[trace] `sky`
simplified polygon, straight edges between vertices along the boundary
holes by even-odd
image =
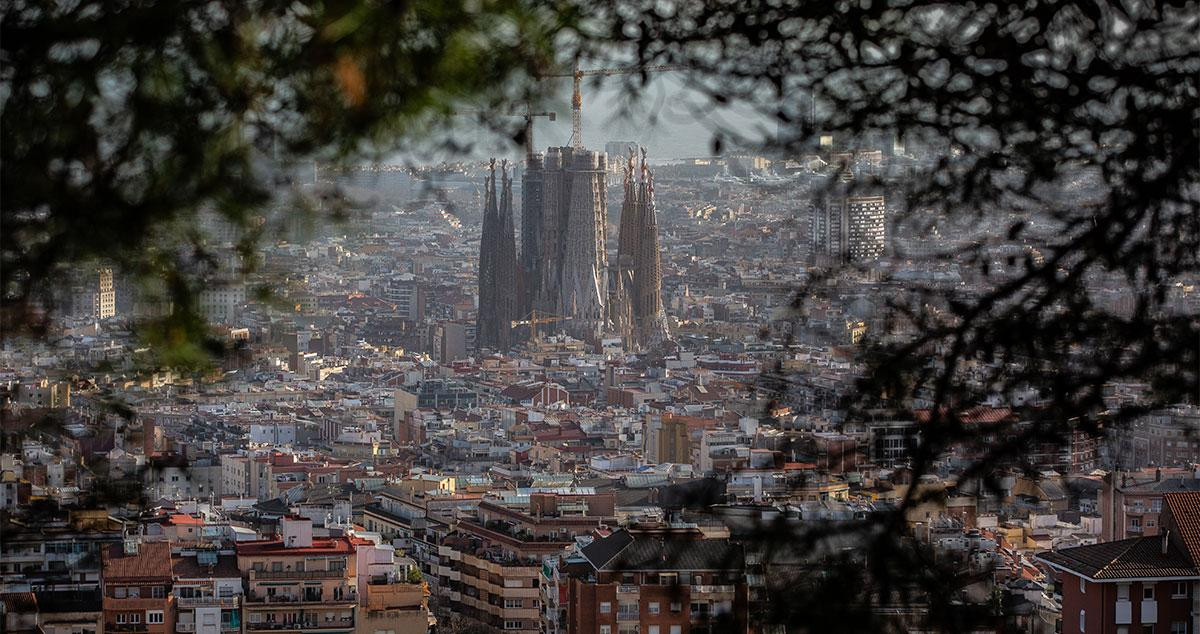
[[[712,156],[713,130],[727,125],[743,132],[753,128],[752,121],[762,121],[744,108],[714,109],[699,92],[684,85],[683,80],[673,72],[653,74],[635,104],[622,86],[622,77],[602,77],[597,88],[593,78],[585,78],[582,85],[583,145],[601,151],[609,141],[633,141],[644,145],[651,160]],[[535,117],[534,133],[535,147],[540,152],[551,146],[568,145],[571,132],[571,78],[554,79],[554,96],[550,102],[533,108],[537,111],[554,111],[558,117],[552,122],[543,117]],[[480,147],[471,158],[490,157],[520,159],[524,150],[470,123],[464,123],[460,139],[473,142]],[[623,107],[632,107],[637,116],[619,116]]]

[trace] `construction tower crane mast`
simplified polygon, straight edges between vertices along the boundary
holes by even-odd
[[[582,148],[582,104],[581,87],[583,76],[611,76],[615,75],[686,70],[685,66],[665,64],[654,65],[580,70],[577,65],[570,73],[548,73],[542,76],[547,77],[573,77],[572,112],[572,133],[570,139],[570,146],[574,148]]]
[[[537,326],[541,324],[548,324],[572,320],[573,318],[569,316],[562,316],[544,313],[540,313],[534,309],[525,319],[511,321],[511,327],[514,328],[521,326],[530,326],[531,332],[530,341],[538,341],[538,331]]]

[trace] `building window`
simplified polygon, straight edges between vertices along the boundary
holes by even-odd
[[[1187,621],[1176,621],[1171,624],[1170,634],[1187,634]]]
[[[670,611],[675,613],[680,612],[682,608],[680,602],[670,602]]]
[[[669,630],[670,634],[682,634],[682,629],[681,625],[671,625]]]
[[[124,613],[118,613],[116,616],[116,621],[118,624],[122,624],[126,623],[126,614]]]
[[[522,608],[522,600],[519,598],[513,599],[509,598],[504,600],[504,608]]]
[[[164,618],[163,611],[146,611],[146,620],[147,624],[159,624],[163,623]]]
[[[660,634],[660,625],[649,625],[648,627],[647,634]]]
[[[113,594],[114,598],[122,598],[122,599],[127,597],[127,588],[122,586],[116,586],[113,590]]]
[[[611,625],[599,625],[599,634],[611,634]]]
[[[137,612],[128,614],[129,622],[135,624],[141,622],[141,614]]]
[[[599,612],[602,614],[606,614],[611,613],[611,609],[612,607],[610,602],[601,602],[599,605]]]
[[[1144,583],[1142,587],[1143,593],[1143,600],[1154,600],[1155,596],[1154,589],[1154,585],[1146,583]]]
[[[153,586],[151,589],[151,594],[152,598],[165,598],[166,594],[165,588],[161,586]]]
[[[1188,595],[1188,583],[1183,581],[1175,581],[1173,591],[1172,598],[1186,598]]]
[[[1117,585],[1117,599],[1120,601],[1128,601],[1130,597],[1130,584],[1124,583]]]
[[[508,630],[512,630],[521,629],[521,621],[504,621],[504,629]]]
[[[283,572],[283,563],[279,561],[274,561],[276,562],[272,562],[272,572]]]
[[[650,602],[648,605],[648,614],[655,615],[660,614],[660,602]]]

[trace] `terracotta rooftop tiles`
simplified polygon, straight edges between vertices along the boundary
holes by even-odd
[[[1164,505],[1170,510],[1177,536],[1194,565],[1200,566],[1200,491],[1189,491],[1187,492],[1173,492],[1164,494]]]
[[[1095,580],[1106,580],[1143,578],[1200,576],[1200,572],[1185,552],[1170,543],[1164,555],[1162,538],[1158,536],[1134,538],[1045,552],[1038,555],[1038,559],[1058,568],[1067,570]]]
[[[103,576],[107,580],[163,578],[171,579],[171,559],[170,544],[166,542],[146,542],[139,544],[137,554],[125,554],[123,544],[114,544],[104,554]]]

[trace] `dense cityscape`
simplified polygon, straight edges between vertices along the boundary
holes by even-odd
[[[1194,623],[1200,492],[1200,412],[1192,404],[1156,411],[1106,437],[1073,430],[1065,444],[1029,448],[1029,470],[1010,469],[994,492],[958,482],[971,449],[952,450],[916,482],[907,466],[930,412],[921,406],[847,424],[837,406],[861,369],[850,350],[865,333],[885,328],[882,301],[912,279],[969,290],[987,283],[953,260],[896,254],[904,243],[930,251],[964,238],[946,226],[935,239],[894,234],[888,192],[852,196],[835,188],[865,174],[899,174],[923,157],[851,140],[791,161],[748,155],[654,162],[635,143],[611,142],[603,153],[568,146],[531,154],[524,165],[474,162],[421,170],[388,166],[314,173],[317,186],[341,187],[370,204],[348,224],[264,246],[262,270],[248,280],[214,280],[198,297],[204,314],[235,347],[220,369],[201,376],[136,373],[140,351],[128,324],[159,309],[105,266],[78,271],[54,339],[7,342],[3,354],[5,449],[0,458],[4,540],[1,562],[6,630],[67,633],[272,631],[394,633],[467,630],[601,634],[774,631],[767,617],[782,588],[822,566],[819,553],[768,554],[750,537],[761,522],[781,520],[790,528],[861,522],[892,509],[911,487],[940,493],[940,500],[906,510],[904,536],[977,576],[954,591],[961,604],[1003,605],[1002,631],[1053,632],[1057,621],[1080,614],[1146,624]],[[786,310],[808,273],[847,263],[861,265],[800,320]],[[983,435],[999,420],[1019,423],[1014,403],[1001,396],[971,406],[968,421]],[[796,377],[783,395],[763,392],[758,377],[777,362]],[[210,246],[232,258],[235,236],[214,223]],[[1111,384],[1112,402],[1137,402],[1146,385]],[[1176,290],[1179,310],[1195,310],[1199,295],[1190,286]],[[62,426],[29,431],[24,422],[49,411]],[[882,608],[919,618],[922,597]],[[274,284],[278,300],[255,300],[253,286]]]
[[[144,2],[14,2],[0,9],[0,207],[0,632],[31,634],[800,634],[838,632],[1013,634],[1200,634],[1200,138],[1197,132],[1200,12],[1195,3],[992,3],[614,2]]]

